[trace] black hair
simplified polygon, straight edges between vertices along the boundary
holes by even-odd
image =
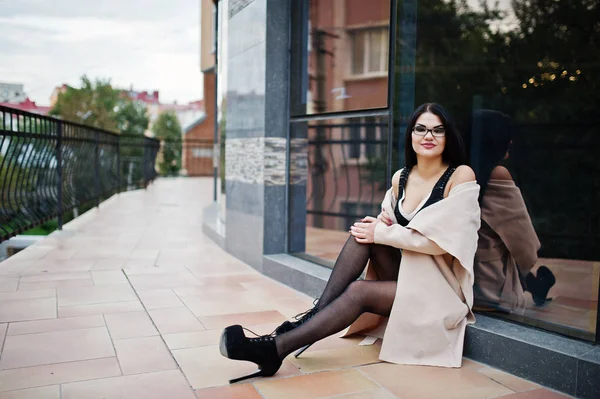
[[[412,131],[418,118],[424,113],[429,112],[439,117],[445,129],[445,147],[442,156],[443,161],[453,167],[456,167],[468,163],[466,155],[464,142],[453,119],[448,111],[440,105],[435,103],[426,103],[419,106],[412,115],[409,121],[405,135],[405,163],[407,168],[411,168],[417,164],[417,157],[412,145]]]
[[[498,111],[487,109],[482,109],[474,112],[469,130],[472,164],[480,189],[480,195],[479,200],[481,202],[491,176],[493,169],[501,163],[510,146],[514,130],[514,126],[509,116]]]

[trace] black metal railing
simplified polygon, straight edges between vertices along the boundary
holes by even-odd
[[[389,167],[387,159],[388,131],[388,123],[374,120],[355,123],[315,125],[308,126],[308,171],[307,214],[311,216],[308,224],[313,226],[345,230],[356,220],[367,214],[373,214],[379,207],[387,185],[386,174]]]
[[[0,242],[54,218],[58,218],[58,227],[62,228],[63,214],[94,200],[97,206],[102,199],[113,193],[145,186],[157,176],[154,166],[159,144],[157,140],[141,136],[122,135],[83,125],[0,106]]]

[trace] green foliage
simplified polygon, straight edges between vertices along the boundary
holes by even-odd
[[[159,157],[158,165],[160,174],[164,176],[177,174],[181,168],[182,156],[182,129],[175,113],[171,111],[167,111],[160,114],[157,119],[152,128],[155,137],[161,140],[161,151]]]
[[[111,131],[130,134],[143,135],[149,125],[149,118],[144,104],[131,101],[121,90],[113,88],[109,80],[96,79],[93,83],[85,74],[81,79],[81,88],[67,87],[65,91],[59,95],[56,103],[49,114],[63,119]]]

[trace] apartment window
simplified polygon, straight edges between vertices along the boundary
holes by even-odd
[[[388,51],[389,31],[387,27],[374,28],[354,30],[350,32],[351,46],[351,71],[353,75],[374,75],[386,73],[388,69]]]

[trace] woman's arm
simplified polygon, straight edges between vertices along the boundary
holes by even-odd
[[[398,248],[433,255],[440,255],[447,252],[441,248],[434,242],[417,231],[396,224],[388,226],[379,223],[374,226],[373,243],[388,245]],[[475,175],[472,169],[466,165],[462,165],[455,170],[450,179],[445,195],[447,198],[452,188],[464,183],[475,181]]]

